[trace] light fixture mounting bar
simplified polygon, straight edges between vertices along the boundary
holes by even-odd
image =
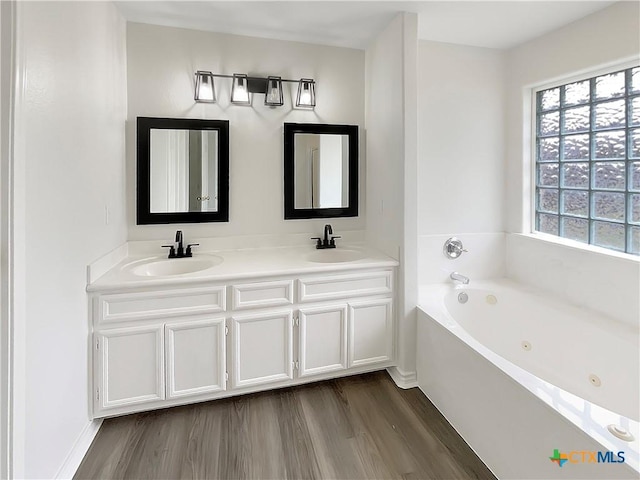
[[[213,77],[222,78],[233,78],[233,75],[221,74],[212,74]],[[264,80],[266,83],[267,77],[261,77],[247,76],[248,80]],[[282,82],[299,83],[301,79],[286,79],[282,78],[281,80]],[[315,84],[315,81],[311,82]]]

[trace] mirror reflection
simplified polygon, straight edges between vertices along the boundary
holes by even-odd
[[[218,130],[193,130],[151,129],[150,136],[150,213],[193,212],[218,212]]]
[[[358,125],[318,124],[284,123],[284,219],[293,219],[349,217],[358,216]]]
[[[296,209],[325,208],[342,208],[348,206],[349,180],[349,139],[348,135],[300,133],[295,136],[295,167],[295,195],[294,204]]]
[[[137,141],[136,208],[138,225],[181,223],[224,222],[229,221],[229,122],[225,120],[215,120],[137,117]]]

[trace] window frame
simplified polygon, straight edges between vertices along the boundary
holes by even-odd
[[[588,69],[533,85],[528,90],[530,104],[524,113],[529,126],[530,137],[526,140],[529,144],[528,194],[523,192],[528,202],[528,222],[527,234],[551,242],[585,250],[640,261],[640,254],[625,251],[629,241],[626,227],[629,223],[628,218],[630,211],[630,194],[635,192],[630,192],[628,184],[630,172],[625,167],[625,178],[626,186],[624,191],[610,190],[615,193],[625,193],[625,221],[619,224],[625,226],[625,250],[620,250],[613,247],[606,247],[536,230],[536,220],[538,212],[537,195],[538,187],[538,105],[537,98],[539,92],[586,80],[590,81],[597,77],[640,67],[640,61],[636,56],[625,61],[612,63],[596,68]],[[587,161],[589,168],[589,184],[587,188],[576,191],[588,191],[589,212],[586,219],[589,223],[589,240],[592,240],[592,223],[599,220],[591,216],[593,186],[591,172],[594,162],[616,161],[616,159],[601,159],[593,158],[591,152]],[[623,130],[627,132],[640,127],[639,125],[632,126],[629,121],[630,107],[626,99],[636,97],[637,93],[630,95],[625,90],[625,95],[616,98],[625,100],[625,127],[602,130]],[[560,173],[563,163],[559,156],[557,162],[548,162],[559,166],[557,187],[549,187],[558,190],[558,233],[561,229],[561,195],[562,187]],[[576,132],[576,134],[587,133],[590,138],[590,150],[592,143],[594,113],[591,109],[589,129],[585,132]],[[588,103],[575,105],[570,108],[599,104],[590,98]],[[560,116],[558,138],[567,135],[562,132],[563,120]],[[624,162],[626,167],[637,159],[625,156]],[[564,108],[561,102],[560,105],[556,111],[561,115]],[[611,101],[617,99],[613,97],[602,101]],[[629,140],[627,136],[625,147],[627,149]],[[625,75],[625,87],[629,86]],[[605,219],[604,222],[615,223]],[[590,87],[590,95],[594,92]],[[565,215],[572,219],[571,215]]]

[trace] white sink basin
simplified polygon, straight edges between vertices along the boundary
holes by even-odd
[[[333,249],[317,250],[306,257],[308,261],[316,263],[342,263],[356,261],[365,257],[364,253],[357,250],[342,249],[336,248],[338,249]]]
[[[166,258],[162,259],[153,259],[136,262],[127,267],[131,273],[137,276],[148,277],[158,277],[184,275],[199,272],[213,267],[222,263],[224,258],[214,255],[200,255],[196,257],[175,259],[170,259]]]

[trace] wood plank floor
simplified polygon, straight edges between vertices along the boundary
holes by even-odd
[[[74,478],[79,479],[416,479],[494,479],[492,474],[422,393],[418,389],[402,390],[397,388],[385,371],[318,383],[105,420]]]

